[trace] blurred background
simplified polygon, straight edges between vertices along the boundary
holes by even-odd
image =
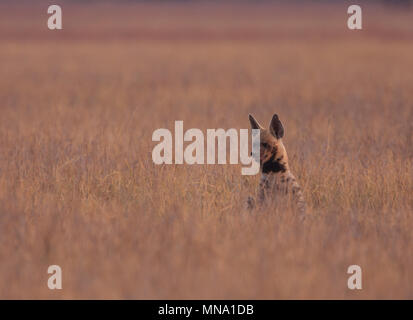
[[[56,1],[2,1],[0,8],[0,298],[32,298],[221,299],[413,298],[413,216],[413,9],[410,1]],[[250,214],[244,207],[246,197],[256,192],[259,177],[241,177],[239,165],[213,166],[155,166],[151,161],[152,132],[160,127],[173,130],[174,120],[184,120],[184,128],[249,128],[248,112],[266,126],[275,111],[280,117],[286,132],[284,140],[293,171],[304,190],[310,217],[303,225],[293,212],[270,208]],[[347,290],[347,266],[358,263],[363,269],[363,291]],[[47,288],[47,267],[55,263],[63,267],[63,290],[52,291]],[[355,3],[362,7],[363,31],[347,29],[347,7]],[[63,7],[63,30],[49,30],[47,9],[53,3]]]

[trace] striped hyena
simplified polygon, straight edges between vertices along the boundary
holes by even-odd
[[[263,128],[255,119],[251,114],[249,117],[252,129],[260,129],[260,157],[261,179],[260,179],[257,205],[263,205],[271,201],[279,204],[283,201],[287,201],[289,198],[293,199],[295,204],[301,213],[304,213],[306,206],[302,191],[294,176],[290,171],[289,167],[287,154],[282,141],[284,134],[284,129],[282,124],[277,115],[278,114],[274,114],[268,130]],[[248,207],[251,209],[255,207],[256,203],[254,199],[250,197],[248,199]]]

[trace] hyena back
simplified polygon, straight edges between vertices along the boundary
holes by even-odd
[[[255,119],[251,114],[249,117],[252,129],[260,129],[260,161],[261,177],[259,185],[257,204],[261,206],[271,200],[278,204],[291,198],[301,213],[305,213],[306,205],[301,188],[290,170],[288,162],[288,157],[282,141],[284,134],[284,129],[282,124],[277,115],[275,113],[270,123],[269,129],[264,129]],[[247,206],[251,209],[256,206],[256,202],[253,198],[249,197]]]

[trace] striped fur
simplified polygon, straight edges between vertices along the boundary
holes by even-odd
[[[278,204],[291,200],[301,213],[305,213],[306,205],[302,190],[296,179],[290,170],[288,162],[288,157],[282,141],[284,134],[284,129],[281,122],[276,114],[274,114],[268,130],[263,128],[254,118],[252,115],[249,115],[252,129],[260,129],[260,159],[261,177],[259,186],[257,203],[253,198],[249,197],[248,202],[248,207],[252,209],[258,205],[261,206],[272,201]]]

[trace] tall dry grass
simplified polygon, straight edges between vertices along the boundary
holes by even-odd
[[[347,31],[345,5],[316,7],[271,5],[230,7],[215,5],[133,5],[65,6],[62,34],[45,30],[44,4],[30,8],[9,6],[1,12],[0,71],[0,298],[284,298],[413,298],[413,147],[413,76],[412,11],[390,12],[378,7],[365,7],[365,29],[360,33]],[[193,166],[183,165],[156,166],[151,161],[152,131],[161,127],[173,129],[174,120],[184,120],[184,128],[249,128],[247,113],[253,113],[260,122],[268,122],[275,111],[280,115],[286,129],[285,142],[292,170],[303,187],[311,216],[302,224],[292,212],[281,212],[275,208],[249,214],[243,207],[245,198],[256,190],[258,177],[242,176],[238,165]],[[63,291],[50,291],[47,287],[47,266],[57,264],[63,268]],[[363,269],[363,290],[347,290],[347,266],[358,263]]]

